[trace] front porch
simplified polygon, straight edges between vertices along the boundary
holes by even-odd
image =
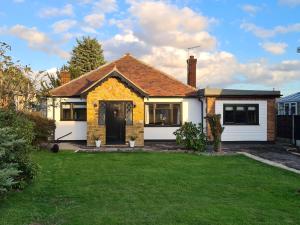
[[[136,146],[144,146],[144,100],[140,93],[130,86],[129,86],[118,77],[109,77],[88,92],[86,97],[87,101],[87,146],[91,147],[95,146],[95,141],[98,137],[102,145],[113,145],[122,146],[129,142],[132,137],[136,137]]]

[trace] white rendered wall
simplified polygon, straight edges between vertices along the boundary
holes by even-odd
[[[47,101],[47,116],[49,119],[53,119],[56,121],[55,140],[60,137],[71,132],[73,133],[59,140],[86,140],[87,132],[87,122],[85,121],[60,121],[60,103],[63,102],[83,102],[87,101],[85,99],[75,98],[55,98],[55,102],[54,115],[53,114],[53,109],[52,98],[48,98]]]
[[[222,135],[222,141],[267,141],[267,100],[216,100],[215,105],[215,114],[221,114],[221,124],[225,127],[224,131]],[[223,125],[223,104],[259,104],[259,125]]]
[[[146,98],[144,99],[145,103],[149,102],[164,103],[173,103],[171,102],[178,103],[182,103],[182,123],[186,122],[201,123],[201,102],[196,98]],[[144,130],[144,139],[147,140],[175,140],[175,136],[174,136],[173,132],[179,128],[177,127],[145,127]]]

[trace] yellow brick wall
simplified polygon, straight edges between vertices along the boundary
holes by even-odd
[[[133,125],[126,125],[126,142],[128,142],[131,135],[137,136],[136,143],[137,146],[144,146],[144,103],[143,98],[138,95],[124,84],[115,78],[110,78],[104,82],[93,90],[88,93],[87,98],[87,142],[88,146],[95,146],[94,135],[99,137],[104,145],[106,141],[106,131],[105,125],[98,125],[98,110],[100,100],[107,101],[132,101],[136,105],[133,109]]]

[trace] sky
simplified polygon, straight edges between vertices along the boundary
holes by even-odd
[[[15,60],[19,60],[22,64],[31,66],[34,71],[48,70],[52,71],[67,63],[72,49],[76,43],[76,39],[85,36],[96,38],[102,46],[105,58],[108,62],[119,58],[128,53],[171,75],[186,83],[186,60],[189,55],[193,55],[198,59],[197,66],[197,87],[202,88],[208,87],[245,89],[280,90],[284,96],[300,91],[300,54],[296,52],[300,44],[300,0],[277,0],[259,1],[249,0],[245,1],[229,0],[174,0],[150,1],[127,0],[121,1],[111,0],[0,0],[0,41],[8,43],[12,49],[10,53]],[[198,47],[188,51],[187,49],[194,46]]]

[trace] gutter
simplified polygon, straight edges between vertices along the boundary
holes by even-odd
[[[203,111],[203,104],[204,106],[203,101],[200,97],[199,100],[201,104],[201,118],[202,132],[204,128],[203,125],[204,127],[203,123],[204,119],[203,116],[204,118]]]

